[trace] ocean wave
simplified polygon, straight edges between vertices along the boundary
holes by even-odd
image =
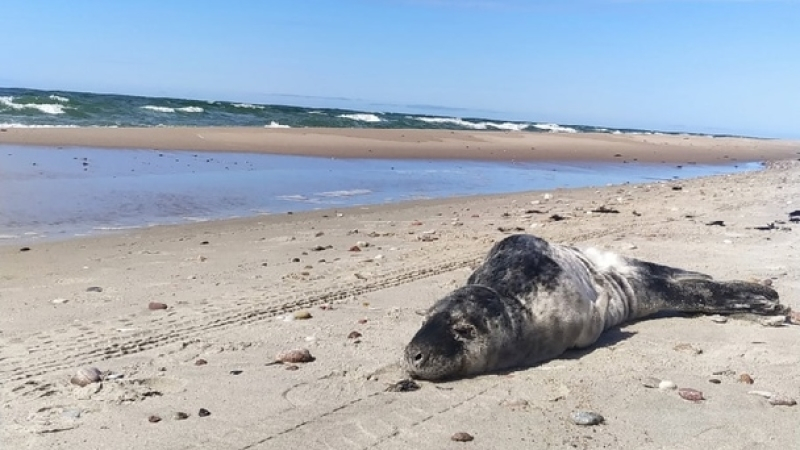
[[[374,123],[378,122],[382,122],[383,120],[374,114],[366,113],[359,113],[355,114],[343,114],[336,116],[340,118],[345,118],[353,120]]]
[[[541,130],[548,131],[554,133],[576,133],[579,131],[571,127],[566,127],[556,124],[551,123],[549,124],[534,124],[533,127]]]
[[[235,104],[231,105],[236,108],[251,109],[265,109],[265,107],[260,105],[256,105],[245,103],[239,103]]]
[[[54,95],[50,95],[48,98],[59,102],[66,103],[70,101],[69,98],[64,97],[62,96]]]
[[[280,200],[291,201],[309,201],[308,197],[301,195],[285,195],[281,196],[277,196],[276,198]]]
[[[361,195],[366,195],[372,193],[372,191],[367,189],[355,189],[351,190],[347,190],[329,191],[313,194],[322,197],[326,197],[330,198],[337,197],[351,197]]]
[[[203,108],[195,106],[191,106],[176,108],[159,106],[151,105],[146,105],[141,107],[143,109],[149,110],[157,112],[168,113],[180,112],[191,113],[200,113],[205,112]]]
[[[423,117],[411,117],[413,119],[428,123],[439,124],[449,124],[471,129],[480,130],[494,129],[512,131],[521,131],[527,129],[530,124],[524,123],[502,122],[502,123],[486,121],[476,122],[471,122],[460,118],[438,117]]]
[[[275,121],[271,121],[269,124],[264,126],[266,128],[283,129],[285,129],[292,128],[288,125],[284,125],[279,123]]]
[[[64,114],[65,106],[60,104],[43,104],[27,103],[23,104],[15,103],[13,96],[0,96],[0,106],[5,106],[9,108],[17,110],[28,109],[36,109],[47,114]]]

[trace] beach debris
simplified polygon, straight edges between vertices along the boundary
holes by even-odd
[[[311,362],[315,360],[308,349],[303,348],[299,348],[280,352],[276,355],[274,363],[302,363]]]
[[[742,373],[739,377],[739,382],[741,383],[750,384],[754,384],[754,380],[751,375],[750,375],[746,373]]]
[[[662,380],[659,384],[658,386],[659,390],[665,391],[677,389],[677,385],[673,382],[669,380]]]
[[[240,370],[236,369],[234,370],[230,370],[229,373],[234,376],[239,375],[243,373],[243,370]]]
[[[151,423],[157,423],[161,421],[162,420],[160,416],[155,415],[151,415],[148,417],[148,421]]]
[[[642,385],[647,388],[658,388],[662,380],[659,379],[654,377],[648,377],[643,380],[642,381]]]
[[[197,359],[194,363],[195,366],[202,366],[208,364],[207,360],[200,358],[201,359]]]
[[[151,310],[163,310],[169,308],[166,304],[158,302],[150,302],[148,305],[148,309]]]
[[[312,248],[310,249],[313,251],[317,252],[326,250],[331,249],[334,247],[331,245],[325,246],[319,245]]]
[[[558,214],[554,214],[549,217],[550,222],[551,221],[562,221],[567,219],[566,217]]]
[[[81,387],[87,386],[87,385],[101,381],[103,376],[101,371],[95,367],[86,367],[78,370],[75,375],[72,376],[70,380],[71,383]]]
[[[68,302],[69,300],[65,298],[57,298],[50,301],[54,304],[64,304]]]
[[[752,390],[754,391],[749,391],[748,394],[753,395],[759,396],[767,399],[772,398],[774,394],[772,392],[766,391]]]
[[[602,213],[609,214],[607,213],[615,214],[619,213],[619,210],[612,208],[607,207],[603,205],[599,207],[590,211],[593,213]]]
[[[358,325],[359,324],[366,324],[368,321],[368,319],[364,318],[357,320]]]
[[[27,252],[31,250],[31,248],[29,247],[23,247],[18,250],[21,252]]]
[[[189,414],[184,412],[179,412],[181,411],[174,413],[173,418],[175,420],[184,420],[188,418],[189,416]]]
[[[689,388],[679,388],[678,391],[678,395],[682,398],[686,400],[696,402],[700,401],[705,400],[701,391],[695,389]]]
[[[362,335],[360,332],[356,331],[352,331],[348,334],[347,338],[350,339],[357,339],[363,336]]]
[[[207,417],[211,415],[211,412],[208,410],[204,408],[200,408],[198,412],[198,416],[201,417]]]
[[[464,432],[457,432],[452,435],[450,439],[453,441],[458,442],[469,442],[475,439],[474,438],[474,437],[468,433]]]
[[[673,186],[670,188],[674,191],[680,191],[684,188],[682,186],[676,185],[674,186]],[[676,166],[679,168],[682,166]]]
[[[575,411],[570,414],[570,418],[574,424],[584,426],[591,426],[598,425],[604,422],[604,417],[597,413],[589,411]]]
[[[795,223],[800,223],[800,210],[795,210],[789,213],[789,221]]]
[[[312,318],[312,317],[311,313],[307,310],[303,309],[304,310],[295,311],[293,314],[293,318],[297,320],[306,320]]]
[[[717,226],[724,227],[726,226],[724,222],[725,221],[719,220],[714,220],[716,221],[712,221],[705,224],[707,226]]]
[[[713,384],[721,384],[721,380],[717,378],[710,378],[708,381]]]
[[[399,381],[388,386],[385,390],[387,392],[409,392],[419,390],[420,386],[413,380],[409,379],[404,379]]]
[[[710,320],[715,323],[723,324],[727,322],[728,318],[724,316],[718,315],[713,315],[715,316],[710,316]]]
[[[771,327],[783,327],[786,321],[786,316],[778,315],[780,316],[773,316],[762,318],[759,322],[762,326]]]
[[[91,286],[86,289],[86,292],[93,292],[98,293],[103,292],[103,288],[98,286]]]
[[[352,246],[349,249],[350,252],[360,252],[361,250],[362,249],[358,246],[356,245]]]
[[[794,406],[798,403],[795,399],[788,397],[780,395],[776,395],[768,399],[768,404],[775,406]]]

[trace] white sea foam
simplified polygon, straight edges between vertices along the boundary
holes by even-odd
[[[185,107],[177,108],[176,110],[181,112],[192,113],[200,113],[204,112],[204,109],[200,107],[194,106],[187,106],[189,107]]]
[[[175,111],[175,109],[170,107],[166,107],[150,105],[146,105],[141,107],[141,109],[145,109],[157,112],[170,113],[176,112]]]
[[[47,114],[63,114],[65,106],[60,104],[36,104],[30,103],[20,104],[14,102],[14,97],[10,96],[0,96],[0,106],[5,106],[9,108],[17,110],[28,109],[36,109]]]
[[[476,122],[472,122],[458,118],[438,117],[411,117],[414,119],[428,123],[445,124],[450,124],[467,128],[479,130],[495,129],[513,131],[521,131],[527,129],[530,124],[524,123],[502,122],[502,123],[486,121]]]
[[[0,123],[0,128],[80,128],[76,125],[42,125],[34,124],[32,125],[16,123]]]
[[[384,120],[373,114],[356,113],[358,114],[342,114],[336,117],[345,118],[353,120],[374,123],[378,122],[382,122]]]
[[[270,124],[263,126],[266,128],[286,129],[291,128],[289,125],[284,125],[279,123],[275,121],[271,121]]]
[[[58,101],[59,102],[66,103],[70,101],[69,98],[68,98],[61,96],[55,95],[51,95],[48,97],[52,100]]]
[[[265,107],[260,105],[256,105],[245,103],[239,103],[237,104],[232,104],[233,107],[247,109],[264,109]]]
[[[302,195],[284,195],[282,196],[278,196],[277,198],[281,200],[292,201],[306,201],[309,199],[308,198]]]
[[[576,133],[578,132],[575,128],[566,127],[556,124],[552,123],[548,124],[543,124],[539,123],[532,126],[541,130],[548,131],[552,133]]]
[[[323,197],[349,197],[369,194],[373,192],[371,190],[363,189],[355,189],[351,190],[347,190],[331,191],[322,192],[314,194],[315,195]]]

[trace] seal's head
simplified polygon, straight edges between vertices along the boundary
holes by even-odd
[[[405,349],[405,367],[411,376],[418,379],[437,380],[452,379],[504,368],[508,359],[509,346],[513,346],[518,327],[514,318],[519,312],[514,310],[522,307],[518,303],[503,297],[492,289],[478,285],[468,285],[456,290],[437,302],[427,314],[427,319]]]

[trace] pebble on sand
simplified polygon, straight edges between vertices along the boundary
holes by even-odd
[[[173,417],[175,421],[176,420],[184,420],[188,418],[189,416],[190,415],[184,412],[176,412]]]
[[[299,320],[306,320],[312,318],[312,317],[311,313],[307,310],[300,310],[293,313],[293,315],[294,319]]]
[[[652,377],[648,377],[643,380],[642,379],[642,384],[644,387],[651,388],[658,388],[662,380]]]
[[[460,442],[469,442],[475,439],[474,438],[474,437],[468,433],[464,432],[457,432],[452,435],[450,439],[453,441]]]
[[[668,380],[664,380],[659,383],[658,388],[663,391],[669,390],[673,390],[677,388],[677,385],[673,382]]]
[[[152,415],[148,417],[148,421],[151,423],[157,423],[161,421],[162,420],[159,416],[155,415]]]
[[[769,403],[774,406],[794,406],[798,403],[795,399],[780,395],[776,395],[768,399]]]
[[[304,348],[299,348],[281,352],[276,355],[275,360],[276,361],[284,363],[299,363],[312,362],[315,358],[311,354],[309,350]]]
[[[353,331],[349,333],[347,337],[349,339],[357,339],[363,336],[362,335],[360,332],[356,331]]]
[[[701,401],[705,399],[702,392],[691,388],[682,388],[678,390],[678,395],[683,399],[695,402]]]
[[[570,414],[570,418],[575,425],[588,426],[592,426],[600,424],[604,422],[604,417],[597,413],[589,411],[575,411]]]
[[[93,286],[92,287],[88,287],[86,290],[86,292],[94,292],[98,293],[103,292],[103,287]]]
[[[71,383],[81,387],[87,386],[87,385],[101,381],[102,377],[102,372],[98,369],[94,367],[86,367],[78,370],[75,375],[72,376],[70,380]]]
[[[747,384],[754,384],[754,379],[750,375],[746,373],[742,373],[739,377],[739,382]]]
[[[194,364],[196,366],[200,366],[205,365],[208,363],[205,359],[199,358],[201,359],[197,359]]]
[[[210,411],[204,408],[200,408],[198,414],[199,417],[206,417],[211,415]]]
[[[166,304],[158,302],[150,302],[148,305],[148,309],[151,310],[163,310],[169,308]]]

